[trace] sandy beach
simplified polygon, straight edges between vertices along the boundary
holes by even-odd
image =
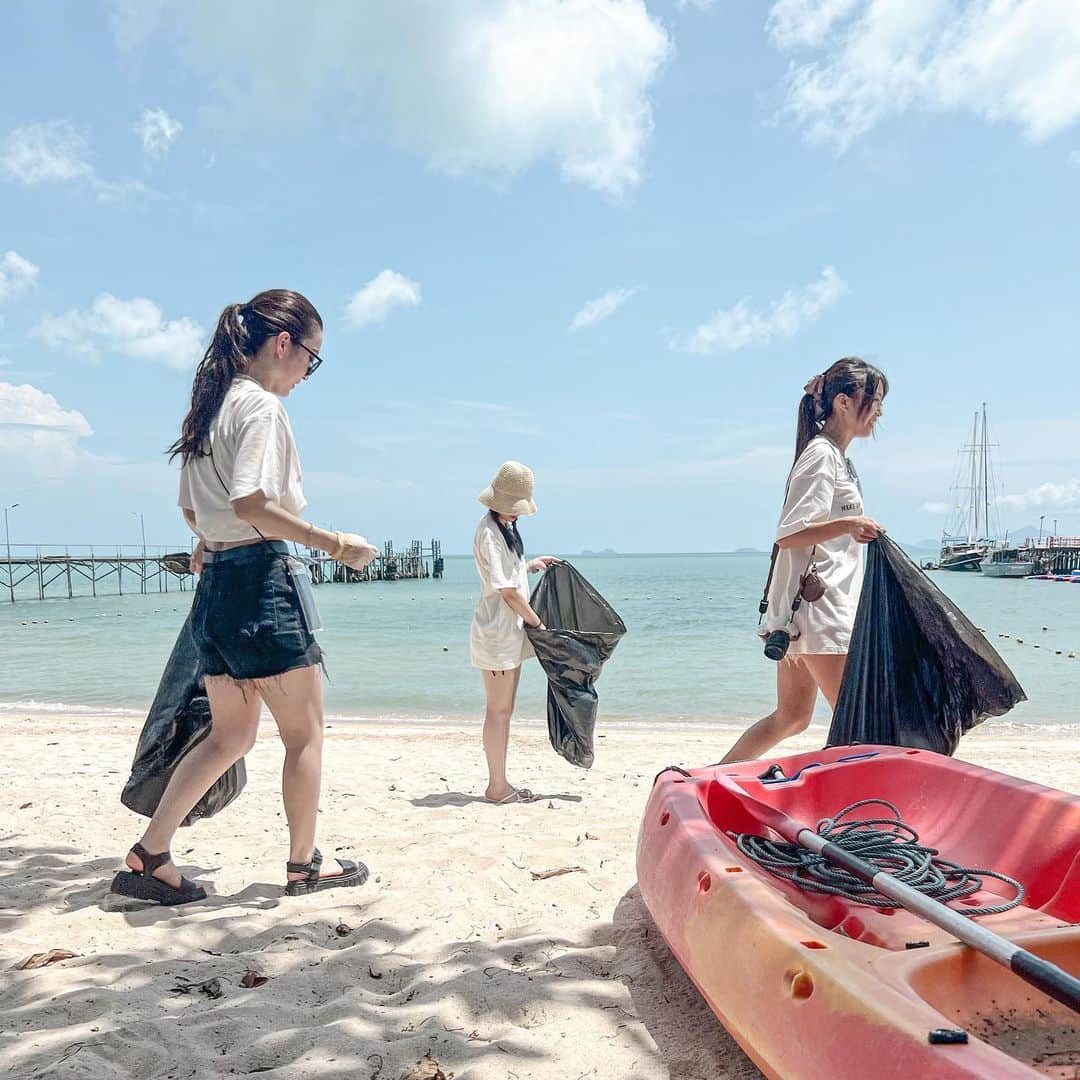
[[[302,898],[282,897],[285,830],[278,790],[281,748],[269,725],[248,760],[249,784],[241,798],[218,817],[181,832],[173,850],[185,874],[213,884],[209,901],[179,909],[109,910],[106,888],[142,823],[118,801],[141,722],[130,717],[15,713],[0,718],[5,811],[0,840],[1,1069],[12,1077],[214,1077],[262,1073],[291,1078],[526,1080],[750,1078],[758,1073],[710,1013],[653,928],[635,887],[634,852],[639,818],[655,772],[668,763],[699,765],[717,759],[730,741],[730,732],[602,727],[595,768],[584,774],[554,756],[540,727],[517,730],[511,745],[511,778],[544,796],[533,804],[496,807],[483,803],[480,731],[442,726],[331,723],[319,840],[323,851],[362,857],[373,873],[365,887]],[[965,738],[959,757],[1068,790],[1080,791],[1080,765],[1073,742],[1064,734],[997,732],[991,723]],[[76,955],[37,969],[15,970],[25,958],[56,948]],[[790,751],[814,748],[821,735],[791,741]]]

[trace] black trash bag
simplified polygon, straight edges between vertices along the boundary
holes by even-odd
[[[560,562],[549,566],[531,596],[531,605],[548,629],[541,631],[526,627],[526,631],[540,663],[548,677],[547,714],[550,741],[556,752],[575,765],[588,769],[594,761],[593,738],[598,700],[594,682],[626,630],[623,621],[590,583],[570,563]]]
[[[156,810],[173,771],[186,754],[210,732],[211,722],[209,703],[205,691],[200,663],[191,631],[190,613],[173,649],[139,739],[130,776],[121,795],[123,806],[150,818]],[[242,758],[229,768],[201,798],[181,824],[189,825],[201,818],[213,816],[234,800],[246,785],[246,769]]]
[[[873,743],[921,748],[949,755],[955,752],[960,736],[990,716],[1000,716],[1027,698],[1013,674],[985,637],[888,536],[882,535],[868,545],[864,579],[844,674],[826,745]]]

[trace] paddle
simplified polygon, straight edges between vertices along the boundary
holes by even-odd
[[[723,775],[717,775],[715,780],[734,795],[760,821],[789,841],[824,857],[896,902],[900,906],[932,923],[1008,969],[1052,998],[1080,1013],[1080,980],[1056,965],[1039,957],[949,908],[833,843],[785,813],[759,800]]]

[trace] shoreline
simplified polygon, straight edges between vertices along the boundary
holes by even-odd
[[[75,720],[95,718],[137,719],[140,725],[147,715],[149,703],[141,707],[84,705],[30,700],[0,701],[0,722],[6,716],[20,716],[28,719],[49,720],[65,717]],[[622,731],[659,730],[672,733],[680,731],[739,733],[759,717],[616,717],[600,716],[597,731]],[[405,725],[414,730],[425,727],[441,731],[478,729],[482,721],[482,714],[455,714],[428,716],[412,714],[370,715],[352,713],[326,712],[325,719],[328,725],[334,723],[360,726]],[[1080,736],[1080,723],[1047,721],[1018,722],[1005,717],[987,719],[963,738],[994,736]],[[529,729],[545,729],[547,720],[542,716],[522,716],[515,713],[513,725]],[[815,716],[807,730],[809,735],[823,739],[828,730],[828,722]],[[264,707],[261,719],[270,720],[269,714]]]
[[[15,1076],[189,1078],[267,1072],[297,1080],[357,1077],[397,1080],[425,1057],[459,1080],[556,1080],[634,1076],[649,1080],[751,1079],[759,1073],[725,1032],[656,933],[636,887],[635,840],[655,772],[671,763],[696,766],[717,760],[732,742],[727,735],[696,727],[600,728],[594,769],[577,770],[555,755],[540,724],[511,729],[510,777],[541,795],[534,803],[495,807],[483,801],[484,768],[479,725],[415,723],[328,724],[318,844],[326,854],[362,858],[372,870],[366,886],[296,898],[282,896],[286,833],[279,792],[281,746],[268,723],[247,760],[248,787],[221,815],[180,831],[173,846],[180,868],[212,889],[207,901],[176,909],[110,910],[107,886],[144,821],[118,802],[143,718],[102,714],[0,714],[0,778],[9,808],[0,842],[0,963],[8,974],[0,988],[0,1068]],[[997,732],[986,726],[964,738],[958,757],[1066,790],[1080,792],[1080,766],[1074,737]],[[76,955],[39,969],[14,970],[20,961],[54,948]],[[777,757],[821,745],[813,731],[778,748]],[[247,970],[268,981],[247,989],[240,983]]]

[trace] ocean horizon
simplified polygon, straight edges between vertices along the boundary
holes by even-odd
[[[601,675],[599,722],[633,726],[679,723],[734,729],[772,710],[776,667],[763,656],[756,634],[757,606],[767,568],[764,553],[723,553],[567,556],[619,612],[628,631]],[[480,587],[470,557],[447,556],[445,578],[318,586],[316,594],[326,629],[318,635],[327,657],[326,711],[329,720],[466,722],[483,716],[483,694],[479,675],[468,662],[468,627]],[[0,687],[0,711],[109,711],[144,715],[194,595],[189,592],[21,601],[0,605],[0,628],[8,657]],[[993,723],[1041,730],[1080,729],[1080,706],[1076,694],[1080,645],[1080,592],[1043,581],[987,579],[979,575],[936,573],[931,577],[982,630],[1018,677],[1030,699]],[[537,664],[529,661],[523,673],[516,717],[520,723],[542,723],[545,715],[545,682]],[[828,710],[820,700],[815,724],[827,724]]]

